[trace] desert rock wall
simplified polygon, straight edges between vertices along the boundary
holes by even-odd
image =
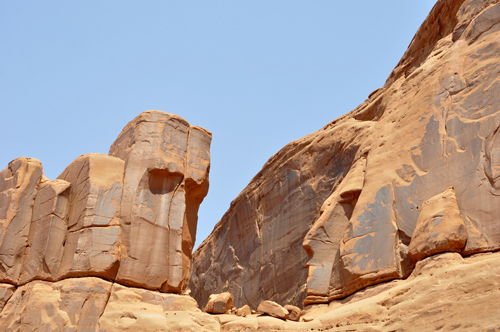
[[[419,240],[413,238],[424,203],[452,188],[457,206],[452,218],[429,215],[425,227],[451,222],[459,228],[444,225],[443,241],[430,245],[442,251],[458,251],[464,256],[479,252],[499,250],[500,246],[499,206],[498,143],[500,123],[500,4],[496,1],[478,1],[440,0],[436,4],[384,86],[373,92],[362,105],[316,132],[289,144],[269,160],[260,172],[233,202],[212,233],[194,253],[190,283],[193,296],[204,306],[210,293],[231,292],[238,307],[246,303],[255,308],[261,300],[273,300],[281,304],[324,303],[347,296],[367,286],[394,279],[405,278],[411,273],[419,257],[426,257],[432,250],[416,244]],[[409,246],[427,249],[409,254]],[[440,213],[452,211],[443,207]],[[433,229],[422,232],[432,235]]]

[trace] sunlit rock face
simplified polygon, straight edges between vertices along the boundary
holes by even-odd
[[[119,158],[125,161],[124,183],[121,206],[120,229],[121,261],[116,280],[124,284],[169,292],[180,292],[184,287],[188,275],[190,258],[195,240],[198,208],[208,191],[208,180],[211,134],[200,127],[191,126],[181,117],[161,112],[144,112],[128,124],[110,148],[110,156]]]
[[[500,191],[500,144],[500,4],[496,1],[442,0],[437,2],[384,86],[373,92],[362,105],[316,132],[289,144],[269,160],[233,203],[211,234],[194,253],[190,283],[193,296],[204,306],[211,293],[230,292],[237,307],[248,304],[255,309],[261,300],[272,300],[281,304],[326,303],[349,295],[367,286],[394,279],[405,278],[411,273],[417,261],[433,251],[425,249],[423,256],[409,253],[410,245],[421,248],[413,238],[425,202],[453,187],[457,206],[442,211],[455,211],[448,220],[462,226],[447,226],[447,241],[433,246],[467,255],[500,249]],[[438,216],[422,216],[430,227]]]
[[[0,281],[18,286],[37,280],[56,281],[74,277],[99,277],[128,285],[166,292],[180,293],[186,290],[191,253],[195,240],[198,208],[208,190],[211,133],[199,127],[191,126],[179,116],[157,111],[149,111],[141,114],[128,124],[110,149],[110,155],[98,154],[82,155],[69,165],[56,180],[49,180],[43,175],[41,161],[23,157],[14,160],[0,174]]]
[[[31,158],[21,157],[9,163],[7,167],[0,172],[0,281],[15,284],[17,284],[21,273],[23,258],[28,244],[28,240],[37,190],[42,179],[42,166],[39,160]]]

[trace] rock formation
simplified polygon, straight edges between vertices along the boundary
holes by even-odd
[[[230,312],[233,308],[233,304],[232,295],[227,292],[219,294],[211,294],[208,302],[205,308],[205,312],[209,313],[222,314]]]
[[[467,234],[464,222],[459,210],[456,197],[453,188],[449,188],[444,192],[433,197],[424,203],[415,227],[411,241],[408,250],[408,254],[414,261],[418,261],[424,258],[437,253],[451,251],[461,252],[466,244],[467,238]]]
[[[110,155],[96,154],[82,155],[69,165],[56,180],[49,180],[43,175],[41,161],[23,157],[14,160],[0,174],[0,273],[2,309],[0,325],[9,330],[33,330],[41,324],[47,329],[56,330],[57,326],[65,326],[83,330],[104,324],[108,316],[103,309],[113,310],[114,297],[124,293],[118,283],[171,293],[182,293],[186,291],[190,259],[196,233],[198,207],[207,193],[211,134],[202,128],[191,126],[183,119],[177,116],[157,111],[149,111],[141,114],[128,124],[110,149]],[[153,293],[145,295],[144,290],[139,294],[158,303],[166,302]],[[189,308],[199,312],[197,304],[191,298]],[[52,313],[47,320],[42,312],[50,308]]]
[[[194,253],[190,283],[192,294],[203,306],[209,294],[230,291],[237,307],[248,304],[254,309],[262,300],[272,300],[281,304],[325,303],[348,296],[368,286],[409,276],[419,260],[429,255],[445,251],[460,252],[463,256],[500,249],[499,215],[500,211],[499,180],[500,120],[500,5],[497,1],[439,0],[417,32],[409,47],[383,87],[371,93],[367,100],[353,111],[333,121],[320,130],[289,144],[271,158],[235,200],[212,233]],[[443,206],[431,207],[436,195],[445,195]],[[438,223],[439,213],[444,213],[442,225]],[[454,188],[454,195],[444,193],[450,187]],[[441,238],[430,239],[437,232]]]
[[[211,134],[199,127],[191,126],[181,117],[160,112],[147,112],[140,115],[128,124],[110,148],[110,156],[117,157],[125,162],[124,181],[120,222],[121,236],[121,261],[116,279],[119,283],[150,289],[160,289],[166,292],[181,292],[188,277],[189,261],[195,240],[198,208],[208,191],[208,180]]]
[[[270,159],[233,203],[207,239],[190,258],[195,240],[198,208],[208,190],[211,134],[175,115],[154,111],[143,112],[127,125],[111,147],[109,155],[90,154],[79,157],[55,180],[46,179],[39,160],[22,157],[12,161],[0,174],[0,331],[288,331],[390,331],[455,330],[492,331],[500,329],[500,279],[500,223],[500,2],[496,0],[439,0],[383,87],[373,92],[362,105],[316,132],[291,143]],[[250,311],[257,308],[275,318]],[[194,299],[188,296],[188,280]],[[201,312],[201,308],[219,315]]]

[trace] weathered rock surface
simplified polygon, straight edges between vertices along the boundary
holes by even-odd
[[[67,219],[67,231],[64,248],[64,252],[59,270],[60,278],[83,276],[97,276],[114,280],[119,263],[120,229],[119,221],[120,208],[123,186],[123,178],[124,162],[120,159],[100,154],[88,154],[79,157],[65,169],[58,178],[71,183],[71,190],[69,200],[69,211]]]
[[[141,114],[128,124],[110,148],[110,155],[125,160],[124,186],[120,224],[121,261],[116,280],[124,284],[151,289],[160,289],[166,292],[182,292],[188,277],[190,259],[196,235],[197,213],[200,204],[208,191],[208,180],[211,134],[200,127],[191,126],[181,117],[157,111],[149,111]]]
[[[0,300],[7,302],[0,314],[0,331],[139,331],[144,330],[167,331],[219,331],[219,325],[215,319],[209,315],[202,313],[194,299],[188,296],[173,294],[165,294],[153,291],[122,286],[99,278],[86,277],[82,278],[70,278],[57,282],[33,281],[12,291],[15,286],[0,284]]]
[[[213,331],[219,328],[216,320],[208,315],[203,315],[195,300],[188,296],[169,294],[165,294],[141,289],[123,286],[115,283],[112,288],[108,303],[104,312],[99,320],[99,325],[100,331],[169,331],[174,330],[201,331],[205,330]]]
[[[0,282],[21,286],[34,280],[57,281],[73,277],[98,277],[144,288],[179,293],[185,291],[192,248],[195,241],[198,208],[208,190],[211,134],[202,128],[191,126],[183,119],[177,116],[157,111],[146,111],[129,123],[112,146],[110,152],[113,156],[98,154],[82,155],[69,165],[55,181],[44,177],[40,161],[23,157],[14,160],[0,174]]]
[[[285,305],[283,308],[289,312],[288,316],[286,318],[293,321],[299,321],[301,314],[301,309],[295,306],[291,305]]]
[[[7,302],[11,297],[16,289],[15,286],[7,284],[0,284],[0,312],[2,311],[4,307]]]
[[[229,292],[225,292],[220,294],[211,294],[208,302],[205,308],[205,312],[210,313],[221,314],[230,313],[231,309],[233,309],[233,301],[232,296]]]
[[[71,184],[63,180],[57,180],[51,181],[42,178],[36,194],[32,215],[32,219],[29,229],[28,243],[24,253],[24,259],[22,263],[22,270],[19,283],[23,284],[34,279],[55,280],[58,278],[60,264],[62,259],[64,244],[66,237],[67,224],[68,202]]]
[[[17,289],[9,300],[0,314],[0,331],[61,331],[64,329],[78,331],[97,331],[99,320],[110,294],[111,283],[97,278],[79,278],[77,279],[67,279],[59,282],[33,281]]]
[[[492,304],[500,303],[500,281],[498,277],[500,270],[500,253],[479,254],[464,259],[457,253],[442,253],[427,258],[417,263],[415,270],[407,280],[396,280],[367,288],[345,299],[332,301],[329,305],[321,304],[308,307],[301,319],[301,323],[282,320],[266,316],[257,317],[253,316],[229,322],[221,327],[221,331],[355,331],[361,332],[420,331],[496,331],[500,326],[497,318],[500,313],[500,307]]]
[[[236,315],[239,316],[244,317],[248,316],[252,314],[251,308],[247,305],[245,305],[242,307],[237,309]]]
[[[409,247],[408,254],[413,260],[418,261],[428,256],[442,252],[460,252],[464,248],[467,238],[467,234],[464,222],[461,215],[453,188],[449,188],[444,192],[433,197],[424,203],[415,228]]]
[[[500,249],[500,229],[498,216],[500,212],[499,180],[500,118],[500,2],[485,0],[439,0],[417,33],[408,49],[384,86],[373,92],[362,105],[316,132],[289,144],[269,160],[237,198],[210,235],[193,255],[191,282],[192,294],[202,306],[207,302],[208,294],[226,291],[232,292],[236,307],[248,303],[253,309],[261,300],[272,300],[281,304],[324,303],[347,296],[370,285],[407,277],[414,269],[414,262],[409,256],[409,248],[424,202],[452,187],[455,191],[458,208],[467,232],[466,244],[461,253],[465,256]],[[302,240],[306,251],[300,249]]]
[[[265,300],[260,303],[257,309],[258,312],[261,312],[276,318],[286,319],[287,318],[289,314],[288,310],[287,310],[277,303],[273,301]]]
[[[42,178],[42,166],[39,160],[25,157],[20,157],[11,162],[5,169],[0,172],[0,282],[4,282],[16,284],[20,276],[23,258],[24,253],[28,244],[28,240],[33,211],[32,211],[36,195],[36,190]]]
[[[13,285],[0,284],[0,300],[7,302],[0,314],[0,331],[223,331],[411,331],[444,330],[486,331],[497,329],[500,307],[494,304],[500,303],[500,252],[477,254],[464,259],[457,253],[443,253],[434,255],[418,262],[410,277],[405,280],[396,280],[370,287],[345,299],[333,301],[329,304],[309,306],[299,322],[267,316],[251,315],[244,317],[233,315],[212,315],[201,312],[195,300],[185,295],[170,294],[124,286],[94,277],[70,278],[56,282],[34,280],[16,289]]]
[[[201,312],[193,297],[160,292],[185,292],[190,256],[195,237],[198,207],[208,190],[210,134],[177,116],[155,111],[145,112],[129,123],[111,147],[109,156],[94,154],[80,156],[54,181],[44,178],[40,161],[23,157],[14,160],[0,174],[0,331],[280,331],[387,331],[458,330],[489,331],[500,329],[500,252],[500,229],[500,3],[496,0],[439,0],[383,87],[373,92],[361,106],[318,131],[286,146],[265,164],[262,170],[240,194],[209,237],[193,255],[190,284],[197,301],[214,312],[237,312],[228,296],[218,302],[209,300],[209,295],[228,291],[238,308],[245,304],[246,317],[223,314],[216,316]],[[275,317],[247,313],[259,303],[258,310]],[[304,301],[311,305],[302,313],[289,302],[301,306]]]

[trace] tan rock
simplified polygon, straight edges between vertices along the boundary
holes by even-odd
[[[77,279],[68,279],[57,282],[33,281],[17,289],[9,300],[0,314],[0,331],[58,331],[63,327],[68,330],[80,331],[96,331],[99,326],[98,322],[109,297],[112,283],[96,278],[79,278]]]
[[[58,178],[71,183],[71,188],[69,200],[70,205],[64,251],[59,272],[59,278],[82,276],[97,276],[109,279],[114,279],[119,265],[119,247],[120,243],[119,234],[120,209],[123,187],[124,162],[120,159],[100,154],[88,154],[79,157],[65,169]]]
[[[347,328],[351,331],[391,331],[396,330],[415,331],[442,330],[446,331],[457,330],[465,330],[484,331],[497,329],[498,322],[494,319],[500,312],[499,308],[490,304],[500,301],[500,293],[492,276],[500,270],[499,254],[477,255],[464,260],[458,253],[444,253],[429,257],[417,263],[415,270],[407,280],[402,280],[395,286],[376,295],[352,303],[347,300],[340,300],[343,304],[317,317],[314,321],[321,321],[323,328],[330,327]]]
[[[34,279],[38,279],[54,281],[57,280],[63,252],[64,245],[66,238],[68,213],[69,207],[68,202],[71,184],[63,180],[45,180],[39,185],[34,204],[32,218],[28,240],[28,245],[24,253],[24,260],[22,263],[22,271],[19,283],[23,284]]]
[[[190,256],[195,240],[198,207],[208,191],[209,149],[212,135],[201,128],[189,125],[185,120],[178,116],[157,111],[148,111],[141,114],[128,124],[111,147],[109,155],[125,160],[124,190],[122,199],[120,228],[121,250],[121,262],[116,281],[124,284],[151,289],[160,289],[166,292],[181,292],[185,287],[185,282],[188,277]]]
[[[232,296],[229,292],[225,292],[220,294],[211,294],[208,302],[205,308],[205,312],[212,313],[221,314],[225,314],[233,308],[233,301]]]
[[[413,260],[417,261],[434,254],[449,251],[461,252],[465,245],[467,240],[467,234],[464,222],[461,216],[453,187],[427,200],[423,205],[409,246],[409,255]]]
[[[116,331],[147,331],[151,330],[158,331],[217,331],[219,327],[219,323],[207,314],[201,312],[195,300],[189,296],[173,294],[165,294],[153,291],[130,287],[126,287],[115,283],[113,286],[110,298],[104,312],[99,320],[99,326],[101,330],[105,330],[109,332]]]
[[[266,314],[277,318],[285,319],[287,318],[289,314],[288,310],[287,310],[277,303],[273,301],[265,300],[260,303],[257,309],[258,312],[261,312]]]
[[[244,317],[248,316],[252,314],[251,308],[247,305],[245,305],[242,307],[237,309],[236,315],[239,316]]]
[[[0,284],[0,313],[1,313],[4,307],[7,302],[11,297],[15,291],[16,290],[15,286],[7,284]]]
[[[226,324],[230,322],[238,320],[243,319],[243,317],[237,315],[229,314],[219,314],[215,316],[214,316],[221,326]]]
[[[342,275],[340,275],[340,243],[345,232],[360,193],[363,188],[365,177],[366,157],[362,157],[355,162],[340,185],[324,203],[320,211],[320,216],[313,226],[306,235],[303,245],[304,249],[308,252],[310,259],[307,264],[309,271],[307,282],[307,296],[303,304],[329,302],[329,291],[331,283],[335,284],[340,282]]]
[[[39,160],[31,158],[21,157],[10,162],[8,166],[0,172],[0,282],[5,282],[17,284],[21,271],[24,253],[28,244],[28,240],[32,218],[32,209],[35,200],[37,187],[42,179],[42,166]]]
[[[294,321],[299,321],[301,314],[301,309],[295,306],[289,305],[285,305],[283,308],[289,312],[288,316],[285,318]]]
[[[301,306],[304,299],[309,303],[324,303],[348,296],[366,287],[390,280],[408,277],[415,265],[409,254],[409,248],[424,202],[453,186],[467,233],[467,241],[461,253],[468,255],[500,249],[500,235],[497,217],[500,213],[500,76],[499,39],[500,5],[494,1],[439,0],[431,11],[400,61],[383,86],[372,93],[362,105],[316,132],[290,143],[270,159],[235,200],[210,235],[193,255],[191,282],[192,294],[202,306],[206,303],[209,294],[227,290],[233,294],[235,306],[247,303],[254,308],[261,300],[273,298],[277,302]],[[342,203],[342,191],[353,188],[349,203]],[[303,238],[307,253],[299,248]]]

